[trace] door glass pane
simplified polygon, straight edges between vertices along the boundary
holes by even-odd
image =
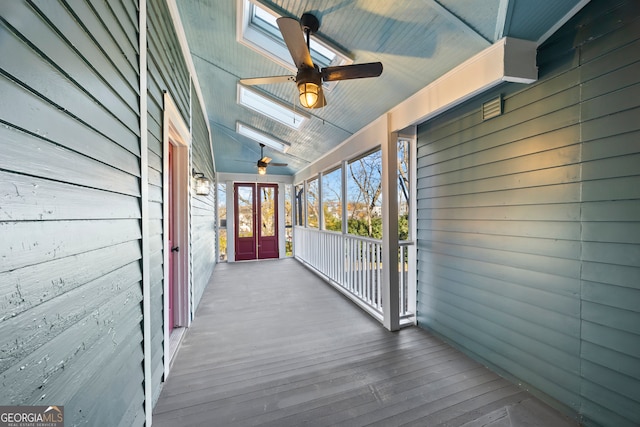
[[[238,206],[238,237],[242,238],[247,237],[253,237],[253,187],[242,187],[238,187],[238,198],[237,202]]]
[[[274,200],[275,188],[271,187],[262,187],[260,196],[261,205],[260,203],[261,223],[261,236],[266,237],[275,236],[275,204]]]

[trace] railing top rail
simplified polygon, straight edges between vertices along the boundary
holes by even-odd
[[[373,243],[380,244],[382,244],[382,239],[377,239],[363,236],[359,236],[351,234],[344,234],[345,238]]]
[[[346,238],[356,240],[369,242],[378,244],[382,244],[382,239],[377,239],[363,236],[359,236],[351,234],[342,234],[341,232],[328,230],[323,230],[301,226],[295,226],[296,229],[300,229],[309,232],[324,234],[328,234],[334,236],[341,235]],[[397,244],[401,247],[414,245],[416,243],[412,240],[402,240]]]

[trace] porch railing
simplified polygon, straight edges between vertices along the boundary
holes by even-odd
[[[304,262],[326,278],[337,288],[348,296],[375,317],[381,320],[383,315],[382,302],[382,244],[381,240],[327,231],[316,230],[297,226],[294,233],[294,253],[297,258]],[[398,250],[398,262],[400,305],[400,317],[405,319],[414,315],[409,310],[408,258],[408,249],[412,242],[400,242]]]

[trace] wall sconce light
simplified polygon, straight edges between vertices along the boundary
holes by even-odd
[[[192,169],[192,176],[195,180],[195,190],[197,195],[201,195],[205,196],[209,195],[210,191],[211,181],[207,178],[206,178],[204,174],[200,172],[196,172],[195,169]]]

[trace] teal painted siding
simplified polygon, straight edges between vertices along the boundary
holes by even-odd
[[[640,22],[640,4],[635,0],[605,7],[603,16],[593,13],[583,19],[581,34],[596,33],[602,36],[580,47],[580,61],[582,100],[582,202],[581,222],[582,226],[581,317],[582,344],[581,348],[582,410],[585,416],[602,424],[620,426],[640,425],[640,172]]]
[[[138,0],[57,2],[46,0],[0,2],[0,93],[0,257],[0,403],[22,405],[41,404],[64,405],[68,425],[96,425],[97,420],[109,420],[109,425],[144,425],[146,408],[151,408],[159,396],[164,372],[163,161],[163,93],[169,91],[186,123],[194,125],[193,162],[213,178],[213,167],[205,118],[201,109],[192,107],[190,77],[166,3],[148,1],[148,152],[148,218],[142,218],[141,163],[138,49]],[[142,256],[149,256],[151,337],[142,337]],[[216,256],[202,252],[193,258],[192,275],[199,295],[208,281]],[[152,402],[145,402],[143,339],[151,340],[151,366]],[[205,201],[194,226],[214,231],[214,203]],[[150,254],[142,254],[142,220],[148,222]]]
[[[159,397],[165,369],[164,340],[164,291],[163,246],[163,148],[164,92],[169,93],[188,127],[190,120],[190,76],[179,46],[178,39],[172,24],[166,2],[151,1],[147,3],[148,49],[148,118],[149,128],[148,137],[150,213],[150,248],[152,260],[151,290],[152,296],[151,301],[153,314],[151,348],[152,346],[152,366],[153,404]]]
[[[576,415],[587,425],[629,426],[640,425],[640,142],[640,7],[637,1],[593,1],[539,49],[540,81],[530,86],[508,84],[418,127],[418,321],[477,358]],[[504,96],[504,115],[482,122],[480,104],[500,94]]]
[[[192,216],[191,241],[192,246],[191,250],[193,263],[193,299],[194,312],[198,305],[212,273],[216,260],[215,248],[216,244],[216,185],[209,131],[198,99],[194,89],[192,99],[193,125],[192,159],[193,167],[211,180],[211,193],[207,196],[194,196],[192,200],[191,211]]]
[[[26,405],[64,405],[68,425],[94,424],[97,419],[110,419],[121,425],[140,425],[144,418],[141,288],[140,167],[137,37],[135,2],[71,2],[1,2],[0,45],[1,52],[0,101],[0,227],[0,371],[0,403]]]

